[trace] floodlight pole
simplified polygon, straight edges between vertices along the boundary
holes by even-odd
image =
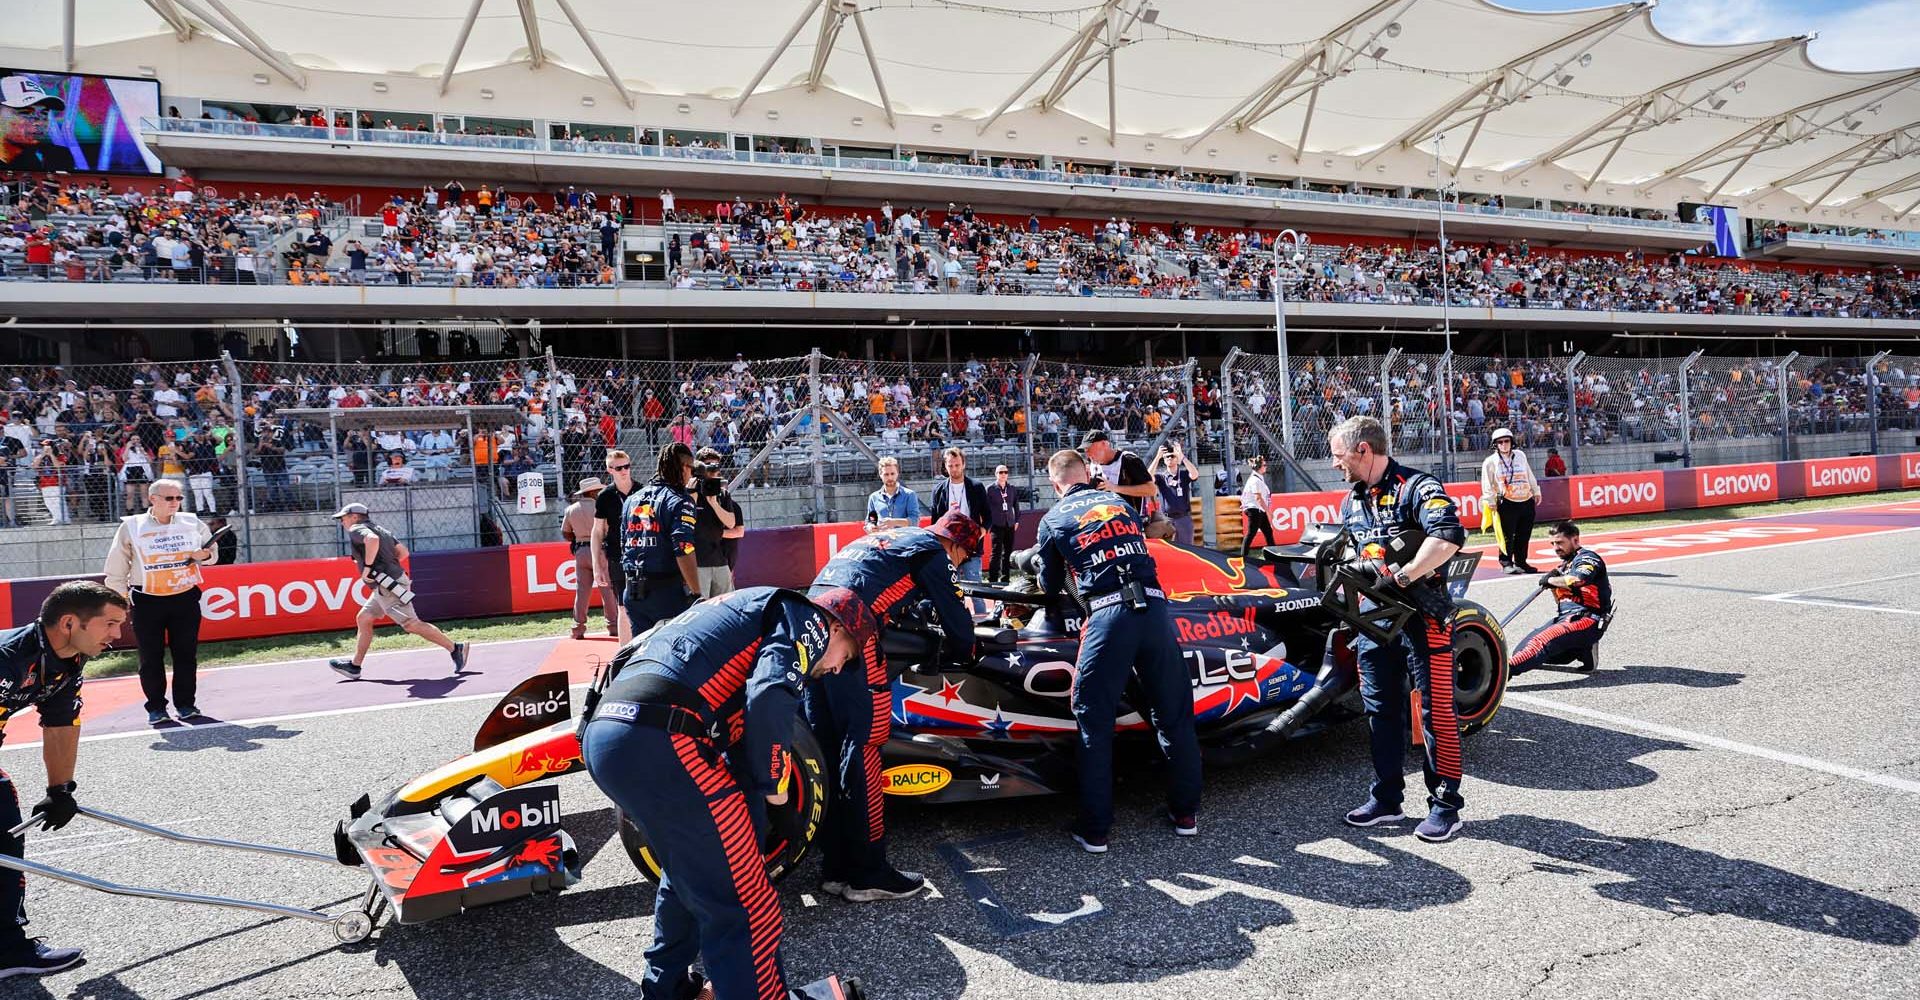
[[[1449,480],[1453,478],[1452,393],[1452,356],[1448,252],[1445,228],[1446,194],[1454,185],[1442,185],[1440,197],[1436,199],[1442,299],[1441,304],[1445,359],[1441,399],[1443,443],[1442,453],[1444,477]],[[1444,133],[1434,136],[1434,157],[1436,182],[1440,180],[1443,167],[1441,149],[1444,142]]]
[[[1290,456],[1294,453],[1295,445],[1292,422],[1291,389],[1282,272],[1281,244],[1286,242],[1291,244],[1294,254],[1297,258],[1311,239],[1291,228],[1282,230],[1275,236],[1273,250],[1274,268],[1274,296],[1279,384],[1276,393],[1281,409],[1282,439]],[[1283,476],[1289,476],[1288,466],[1283,462]]]

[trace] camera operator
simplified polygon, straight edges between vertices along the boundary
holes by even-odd
[[[721,595],[734,590],[731,565],[732,549],[737,548],[737,539],[745,535],[743,511],[726,488],[726,483],[720,474],[722,456],[713,448],[703,448],[697,453],[696,480],[697,519],[695,530],[695,553],[700,595],[703,599]]]

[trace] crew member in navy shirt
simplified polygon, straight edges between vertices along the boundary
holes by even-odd
[[[1193,484],[1198,480],[1198,470],[1184,454],[1181,443],[1177,439],[1171,441],[1157,453],[1151,470],[1160,496],[1161,510],[1172,522],[1175,540],[1182,545],[1189,546],[1194,545],[1192,513]]]

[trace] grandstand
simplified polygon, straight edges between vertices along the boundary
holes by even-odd
[[[115,109],[0,168],[0,365],[11,413],[0,448],[8,556],[54,573],[44,540],[109,526],[153,475],[206,476],[189,507],[235,512],[249,559],[331,554],[339,543],[323,515],[345,496],[382,492],[416,549],[552,537],[553,517],[514,509],[517,476],[539,471],[555,503],[614,446],[643,454],[671,438],[726,454],[754,525],[843,518],[857,510],[877,455],[898,456],[910,481],[930,479],[948,442],[1026,478],[1048,451],[1101,427],[1141,452],[1173,434],[1222,476],[1249,454],[1291,452],[1287,486],[1316,486],[1327,426],[1354,412],[1382,416],[1403,456],[1442,470],[1470,463],[1499,425],[1581,473],[1908,448],[1920,430],[1919,70],[1837,74],[1815,64],[1802,37],[1708,48],[1667,39],[1638,4],[1547,14],[1420,0],[1306,4],[1270,33],[1254,0],[1159,7],[1147,2],[855,4],[751,0],[637,35],[616,3],[436,3],[396,14],[379,6],[90,0],[77,22],[71,5],[35,5],[13,21],[0,60]],[[342,428],[328,412],[504,406],[491,421]],[[1290,328],[1285,373],[1271,331],[1279,307]]]

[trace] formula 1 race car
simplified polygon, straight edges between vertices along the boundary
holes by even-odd
[[[1389,639],[1414,615],[1404,596],[1346,568],[1356,546],[1343,530],[1315,529],[1299,544],[1268,548],[1254,561],[1160,540],[1150,542],[1190,675],[1200,738],[1210,763],[1230,762],[1275,751],[1289,741],[1358,717],[1358,669],[1347,641],[1353,630]],[[561,824],[556,788],[538,781],[584,769],[563,673],[533,676],[507,695],[484,721],[471,753],[418,778],[374,804],[363,797],[336,833],[338,852],[364,860],[401,923],[413,923],[504,898],[562,889],[578,878],[578,855]],[[938,632],[930,614],[899,613],[881,635],[893,681],[893,735],[883,754],[886,793],[933,803],[1051,794],[1072,789],[1076,728],[1069,702],[1082,619],[1073,598],[963,583],[964,594],[999,606],[978,628],[978,654],[968,663],[940,663]],[[1464,735],[1484,728],[1500,707],[1507,680],[1507,643],[1494,615],[1463,597],[1480,555],[1461,552],[1445,568],[1454,613],[1455,710]],[[798,718],[787,758],[788,805],[768,809],[769,828],[762,840],[774,879],[792,871],[808,853],[824,815],[828,778],[818,744]],[[659,874],[641,831],[621,817],[621,843],[643,874]],[[1122,736],[1148,737],[1145,719],[1123,704],[1117,724]],[[597,684],[617,673],[634,645],[628,644]]]

